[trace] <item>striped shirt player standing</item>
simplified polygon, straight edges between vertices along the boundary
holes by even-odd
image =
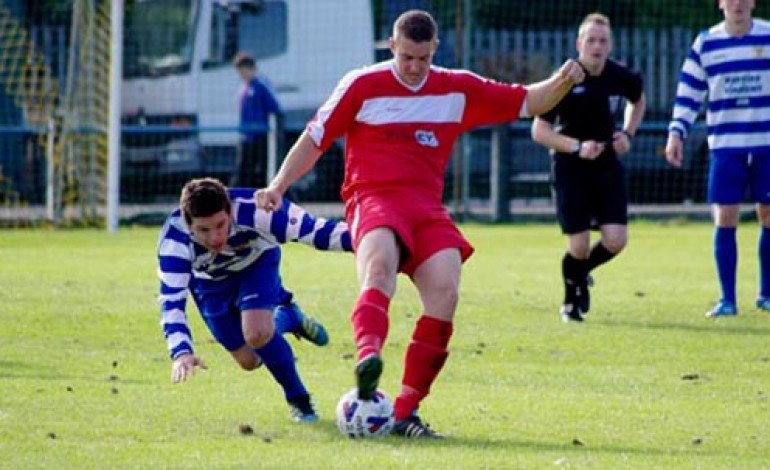
[[[184,381],[199,367],[206,368],[205,362],[194,354],[192,337],[185,311],[187,297],[190,292],[210,332],[244,370],[253,370],[264,364],[283,390],[296,422],[312,422],[318,419],[310,401],[310,397],[298,374],[291,347],[281,334],[290,332],[323,347],[329,340],[323,325],[302,313],[282,284],[279,272],[281,253],[279,245],[287,241],[298,241],[322,250],[352,250],[347,224],[313,217],[298,206],[287,201],[281,211],[268,213],[257,208],[251,190],[227,188],[214,178],[190,180],[183,188],[179,208],[168,217],[162,229],[158,246],[161,314],[161,322],[171,359],[173,384]]]
[[[289,152],[279,172],[267,188],[257,192],[258,204],[268,210],[277,210],[288,187],[309,169],[337,137],[346,137],[345,178],[341,195],[346,204],[346,217],[352,231],[360,286],[359,296],[351,317],[359,357],[355,370],[359,398],[369,400],[377,389],[383,366],[380,354],[389,329],[388,307],[395,290],[398,271],[408,275],[419,292],[423,308],[407,348],[401,390],[394,403],[396,421],[392,433],[403,436],[437,438],[442,436],[423,424],[416,412],[446,361],[456,305],[462,263],[474,250],[453,223],[442,202],[444,172],[454,143],[461,133],[476,126],[516,120],[519,116],[543,113],[557,103],[585,74],[576,62],[568,61],[549,79],[526,87],[489,81],[468,71],[444,69],[430,65],[437,46],[437,27],[433,18],[425,11],[409,10],[396,19],[389,43],[394,59],[347,73]]]
[[[683,158],[683,142],[704,100],[708,96],[707,110],[708,142],[711,157],[708,184],[708,201],[713,204],[715,228],[713,243],[718,276],[721,287],[721,299],[706,315],[712,317],[733,316],[738,313],[736,294],[736,274],[738,253],[736,241],[736,229],[740,217],[739,206],[748,187],[757,206],[757,214],[761,225],[758,244],[760,273],[760,284],[756,307],[770,313],[770,22],[752,17],[754,0],[719,0],[719,6],[724,15],[724,21],[699,34],[695,40],[682,68],[666,149],[667,160],[676,167],[681,167]]]

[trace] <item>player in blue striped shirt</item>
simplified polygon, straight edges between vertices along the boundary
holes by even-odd
[[[296,368],[292,350],[282,333],[293,333],[320,345],[328,343],[328,337],[322,325],[302,313],[282,284],[279,271],[281,254],[279,245],[287,241],[299,241],[323,250],[353,250],[346,223],[315,218],[298,206],[287,201],[285,210],[269,213],[257,208],[251,190],[227,188],[214,178],[193,179],[183,187],[179,208],[168,217],[162,229],[158,246],[160,288],[161,322],[171,358],[173,383],[185,381],[197,367],[206,368],[205,362],[194,353],[192,337],[185,311],[187,295],[191,293],[204,321],[214,337],[244,370],[253,370],[264,364],[282,388],[296,422],[312,422],[318,419]]]
[[[719,302],[706,315],[711,317],[734,316],[738,312],[736,296],[736,276],[738,253],[736,239],[736,231],[740,215],[739,206],[748,187],[757,206],[757,213],[761,226],[759,240],[760,287],[755,306],[770,313],[770,22],[752,17],[755,0],[719,0],[719,8],[723,11],[724,21],[699,34],[696,38],[682,68],[666,149],[667,160],[675,167],[681,167],[683,158],[683,142],[707,95],[708,142],[711,155],[708,185],[708,200],[713,204],[715,225],[714,248],[717,271],[722,293]]]

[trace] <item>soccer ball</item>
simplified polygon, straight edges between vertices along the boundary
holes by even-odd
[[[389,434],[393,426],[394,420],[394,409],[391,401],[385,393],[380,390],[376,391],[374,397],[370,400],[362,400],[358,398],[358,390],[354,388],[342,396],[338,403],[336,410],[337,424],[341,433],[351,438],[367,438],[381,436]]]

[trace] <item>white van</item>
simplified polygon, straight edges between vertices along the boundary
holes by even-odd
[[[374,59],[373,22],[370,1],[362,0],[137,0],[126,14],[122,96],[124,185],[140,185],[151,191],[163,191],[141,178],[177,174],[180,181],[193,174],[232,171],[232,159],[239,136],[237,132],[241,83],[232,65],[232,58],[237,51],[246,51],[256,58],[259,72],[274,89],[284,113],[283,128],[296,135],[346,71],[371,63]]]

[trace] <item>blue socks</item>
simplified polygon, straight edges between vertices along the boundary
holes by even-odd
[[[714,253],[719,281],[721,286],[722,294],[722,299],[729,302],[736,303],[736,277],[738,253],[737,254],[736,231],[736,227],[716,227],[714,234]]]
[[[736,304],[736,277],[738,253],[737,254],[736,227],[716,227],[714,235],[714,252],[718,275],[722,291],[722,299]],[[759,295],[763,298],[770,298],[770,228],[762,226],[760,230],[758,246],[758,250],[760,273],[760,284]]]
[[[290,346],[284,337],[276,331],[271,340],[264,346],[255,350],[276,381],[280,384],[283,389],[286,400],[289,401],[308,395],[308,393],[299,376],[295,363],[293,352]]]
[[[770,228],[763,226],[760,229],[760,233],[758,247],[760,271],[760,297],[765,298],[770,298]]]

